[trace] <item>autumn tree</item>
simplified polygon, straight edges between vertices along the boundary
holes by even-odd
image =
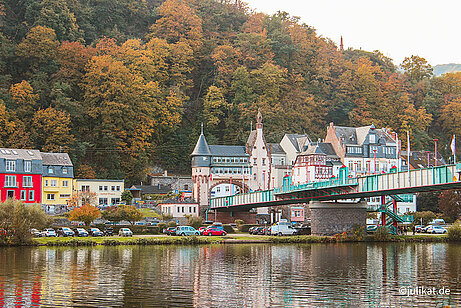
[[[87,204],[82,205],[82,206],[74,208],[69,214],[69,220],[72,221],[80,221],[84,222],[86,226],[89,226],[96,218],[100,217],[101,214],[99,209],[94,206]]]
[[[445,191],[440,194],[439,199],[439,208],[442,213],[448,220],[453,221],[457,220],[459,218],[461,211],[461,196],[459,191],[451,190],[449,191]]]
[[[126,205],[120,205],[117,209],[117,211],[120,211],[120,215],[122,218],[122,220],[126,220],[127,221],[132,225],[136,222],[142,220],[143,216],[143,215],[142,211],[138,209],[134,206]]]
[[[34,93],[34,90],[31,85],[27,81],[23,80],[22,82],[12,85],[10,89],[10,93],[14,108],[17,116],[27,122],[31,121],[34,113],[38,106],[38,102],[37,102],[39,98],[38,94]]]
[[[428,63],[426,59],[415,55],[410,56],[412,57],[406,57],[400,66],[404,71],[405,76],[411,81],[415,82],[420,81],[424,78],[431,77],[433,73],[432,66]]]
[[[33,69],[38,69],[40,65],[44,64],[51,60],[54,60],[56,56],[59,44],[56,38],[55,30],[42,26],[37,26],[29,30],[26,36],[17,47],[17,55],[24,59],[28,60]]]
[[[76,170],[75,175],[76,178],[91,179],[95,179],[96,177],[96,173],[93,168],[89,165],[85,164],[81,164]]]
[[[71,120],[69,115],[62,111],[57,110],[51,107],[46,109],[38,110],[34,115],[31,125],[31,138],[37,148],[41,149],[42,151],[61,152],[69,147],[74,142],[74,137],[70,132],[70,124]]]

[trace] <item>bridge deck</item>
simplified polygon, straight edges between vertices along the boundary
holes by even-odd
[[[226,197],[215,198],[210,201],[210,209],[216,209],[222,211],[245,211],[252,208],[261,207],[300,203],[316,200],[319,201],[340,200],[360,198],[365,198],[385,195],[410,194],[419,192],[436,191],[454,189],[461,189],[461,183],[456,175],[461,171],[461,164],[422,169],[418,169],[402,172],[390,173],[371,175],[354,178],[345,178],[313,183],[309,183],[300,185],[290,185],[272,190],[260,191]]]

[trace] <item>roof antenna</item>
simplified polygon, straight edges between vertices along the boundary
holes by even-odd
[[[201,135],[203,135],[203,121],[201,124]]]

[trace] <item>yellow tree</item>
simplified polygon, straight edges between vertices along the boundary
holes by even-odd
[[[167,0],[158,8],[158,14],[160,17],[150,28],[151,33],[149,37],[157,37],[165,39],[170,43],[184,42],[191,46],[194,51],[198,50],[202,44],[202,21],[195,13],[194,9],[190,7],[186,0]]]
[[[22,82],[12,85],[10,89],[10,93],[15,111],[17,116],[27,122],[29,122],[33,116],[34,112],[37,108],[37,102],[39,98],[39,95],[34,93],[34,91],[31,85],[27,81],[23,80]]]
[[[443,128],[448,132],[453,133],[461,137],[461,121],[459,120],[461,115],[461,97],[459,97],[454,99],[449,102],[444,106],[443,106],[440,118]]]
[[[87,204],[85,204],[80,207],[77,207],[72,210],[69,214],[69,220],[72,221],[80,221],[84,222],[86,226],[89,226],[96,218],[100,217],[101,214],[99,209],[94,206]]]
[[[31,138],[36,147],[44,151],[50,151],[59,152],[68,148],[68,146],[74,142],[75,138],[70,132],[70,115],[63,111],[57,110],[51,107],[36,111],[31,124]]]
[[[51,60],[51,59],[55,59],[59,45],[59,43],[56,39],[56,35],[54,30],[46,27],[40,26],[36,26],[31,29],[26,35],[25,37],[17,47],[17,55],[26,59],[30,61],[33,68],[38,68],[39,65],[44,64]]]

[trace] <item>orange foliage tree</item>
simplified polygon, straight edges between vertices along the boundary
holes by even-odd
[[[89,226],[96,218],[100,217],[100,210],[94,206],[87,204],[82,205],[84,206],[74,208],[70,213],[69,218],[70,221],[80,221],[84,222],[86,226]]]

